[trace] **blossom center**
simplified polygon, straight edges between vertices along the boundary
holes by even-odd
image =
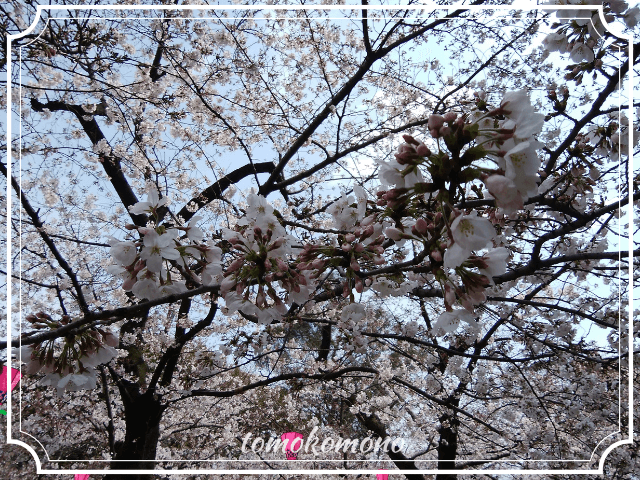
[[[469,220],[461,220],[459,224],[458,228],[461,233],[462,233],[467,237],[472,236],[474,232],[474,228],[472,224]]]

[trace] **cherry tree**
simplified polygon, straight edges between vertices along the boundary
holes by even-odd
[[[454,8],[428,9],[416,5],[382,8],[364,2],[343,7],[242,8],[224,5],[189,8],[186,2],[163,2],[164,8],[104,9],[104,2],[82,2],[82,7],[36,8],[35,2],[11,1],[1,7],[4,36],[13,35],[2,65],[8,88],[1,98],[15,127],[6,145],[12,153],[1,165],[6,188],[5,272],[11,291],[11,328],[0,345],[24,375],[12,405],[12,436],[32,447],[46,470],[93,468],[116,471],[106,478],[151,478],[151,473],[125,474],[124,470],[285,470],[289,468],[333,470],[400,470],[408,479],[456,479],[456,470],[478,470],[478,478],[498,478],[500,470],[556,470],[558,478],[600,468],[613,478],[637,478],[638,451],[616,442],[632,438],[634,332],[630,270],[640,253],[633,239],[640,181],[630,161],[637,150],[639,103],[633,101],[640,45],[627,40],[639,32],[640,8],[618,0],[601,3],[556,1],[537,10],[490,9],[480,0]],[[270,440],[292,430],[320,440],[316,449],[301,449],[294,466]],[[2,461],[25,456],[23,451],[6,449]],[[402,439],[402,448],[381,448],[392,439]]]

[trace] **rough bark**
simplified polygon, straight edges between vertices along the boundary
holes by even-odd
[[[130,470],[153,469],[156,464],[155,460],[160,431],[159,424],[166,406],[162,405],[159,397],[149,390],[141,394],[138,384],[119,378],[118,385],[123,400],[124,408],[126,429],[124,441],[116,442],[114,459],[109,467],[113,470]],[[154,475],[142,474],[112,474],[106,476],[111,480],[151,480]]]

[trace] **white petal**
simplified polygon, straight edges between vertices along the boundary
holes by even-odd
[[[452,269],[457,267],[461,265],[470,255],[472,251],[462,248],[458,243],[454,243],[453,245],[446,250],[444,257],[444,269]]]

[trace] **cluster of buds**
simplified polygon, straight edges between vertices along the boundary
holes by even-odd
[[[222,236],[232,245],[232,253],[235,257],[226,269],[219,293],[224,297],[230,314],[233,307],[246,313],[255,314],[260,323],[268,324],[274,319],[281,318],[287,311],[286,303],[305,303],[314,287],[310,278],[289,265],[284,259],[289,251],[287,237],[276,237],[271,229],[264,231],[259,227],[238,226],[235,231],[226,230]],[[284,302],[280,295],[284,291],[285,295]],[[276,290],[278,284],[282,290]],[[255,288],[255,298],[252,297]]]
[[[591,168],[588,176],[586,166],[580,164],[575,166],[570,170],[569,175],[569,182],[573,189],[575,193],[579,194],[592,193],[593,191],[593,187],[596,183],[590,176],[592,173]]]
[[[423,162],[425,158],[430,156],[431,154],[430,150],[421,142],[417,140],[411,135],[403,135],[405,143],[400,145],[398,152],[394,155],[397,161],[400,165],[417,165]]]
[[[269,285],[275,281],[281,281],[285,289],[294,288],[306,280],[300,279],[295,270],[290,268],[282,258],[282,248],[286,241],[284,237],[273,239],[273,232],[269,229],[263,234],[261,227],[254,226],[250,231],[249,235],[245,236],[248,230],[238,227],[238,231],[229,233],[224,237],[232,246],[232,250],[236,257],[229,265],[225,272],[221,287],[222,294],[234,289],[239,295],[250,285]],[[272,288],[267,288],[273,298],[279,300]]]
[[[343,294],[346,298],[351,292],[351,288],[355,288],[356,292],[361,293],[364,288],[363,279],[355,272],[360,272],[362,267],[372,268],[384,264],[385,260],[383,256],[384,250],[383,243],[386,237],[381,234],[382,226],[374,223],[374,217],[370,216],[364,219],[360,226],[350,233],[338,236],[338,246],[324,246],[307,244],[299,256],[297,268],[301,271],[312,270],[311,277],[316,279],[327,269],[331,267],[342,267],[346,269],[346,280],[343,286]]]
[[[454,287],[454,292],[460,303],[469,313],[474,313],[474,306],[482,303],[486,301],[485,289],[491,284],[489,278],[485,275],[470,271],[469,269],[464,267],[458,269],[464,289],[457,286]],[[452,287],[445,285],[445,305],[449,311],[450,307],[455,302],[450,300],[452,300],[450,291]],[[465,262],[470,266],[474,266],[478,263],[482,264],[482,258],[473,256]],[[449,287],[449,293],[447,290]]]
[[[505,247],[496,248],[481,256],[475,255],[469,256],[456,270],[462,285],[457,285],[448,277],[444,277],[444,286],[445,308],[450,312],[457,300],[465,310],[474,314],[474,307],[486,301],[485,289],[494,284],[492,277],[504,273],[506,269],[506,262],[510,253]]]
[[[28,357],[27,374],[34,374],[41,370],[47,373],[55,373],[61,375],[86,372],[89,368],[98,364],[107,362],[116,355],[116,351],[112,348],[118,346],[118,340],[110,331],[95,327],[80,333],[64,337],[61,349],[56,347],[56,339],[49,340],[26,347]],[[70,317],[64,314],[60,320],[55,320],[49,315],[43,312],[27,315],[26,320],[36,329],[57,329],[72,322]]]
[[[565,111],[570,94],[569,90],[565,85],[559,89],[559,91],[561,98],[558,97],[558,91],[554,88],[550,88],[547,92],[547,98],[553,102],[553,107],[555,111],[559,112],[563,112]]]
[[[424,212],[422,217],[417,219],[415,223],[410,228],[410,234],[406,230],[409,228],[399,225],[403,228],[390,227],[385,230],[385,235],[389,238],[397,242],[407,239],[417,240],[424,242],[430,242],[436,248],[435,253],[439,247],[439,243],[434,241],[440,238],[444,225],[442,212]]]
[[[412,190],[407,188],[395,188],[385,191],[384,190],[376,192],[378,199],[376,203],[379,206],[385,207],[394,210],[398,210],[402,206],[408,203],[413,195]]]
[[[453,112],[448,112],[443,115],[433,114],[429,116],[427,125],[430,133],[433,138],[445,137],[451,134],[453,128],[451,127],[464,125],[464,119],[461,117],[456,123],[457,114]]]

